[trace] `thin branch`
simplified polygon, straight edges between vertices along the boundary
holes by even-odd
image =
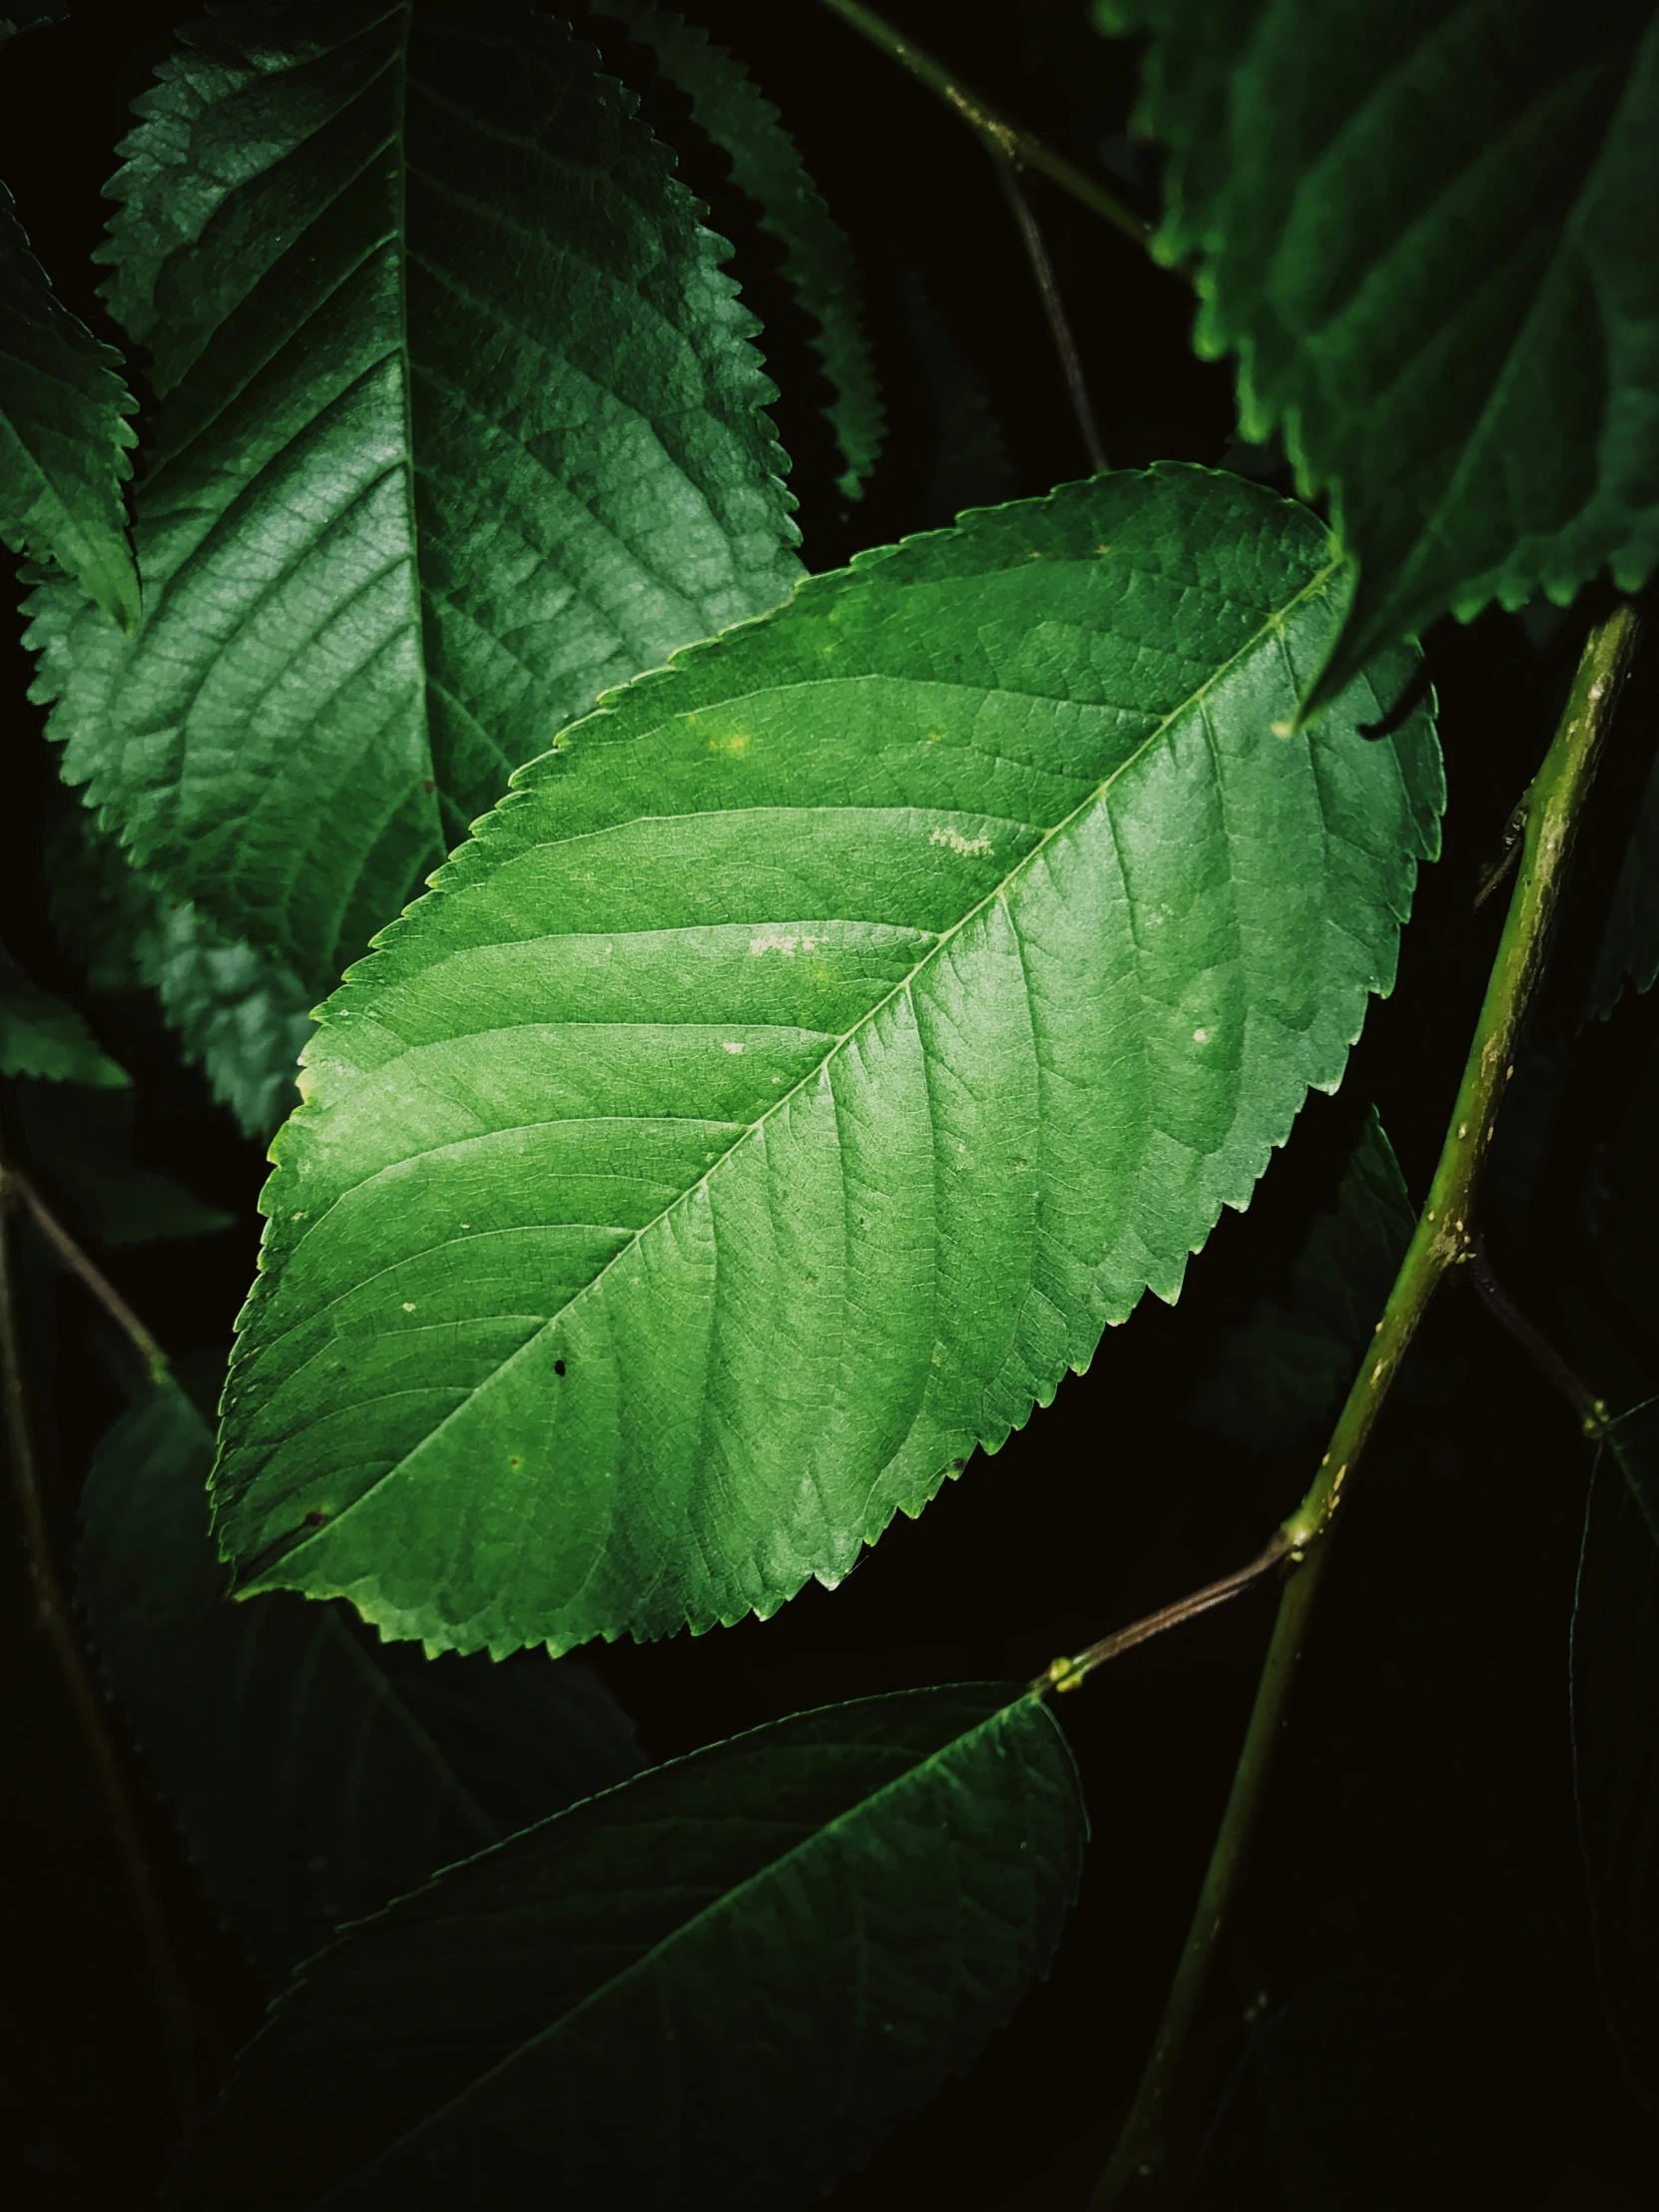
[[[103,1709],[76,1636],[70,1606],[57,1565],[28,1408],[24,1370],[22,1322],[11,1258],[9,1227],[10,1202],[27,1196],[24,1182],[0,1160],[0,1366],[4,1375],[5,1414],[14,1492],[17,1498],[36,1623],[53,1653],[103,1791],[116,1844],[154,1983],[164,2055],[182,2128],[192,2125],[197,2114],[189,2000],[172,1953],[147,1855]]]
[[[1295,1569],[1286,1584],[1230,1795],[1186,1941],[1131,2112],[1090,2204],[1090,2212],[1112,2212],[1134,2181],[1163,2167],[1165,2110],[1246,1856],[1345,1486],[1364,1452],[1406,1350],[1442,1277],[1468,1254],[1474,1202],[1513,1062],[1520,1025],[1541,968],[1550,922],[1565,878],[1573,837],[1635,640],[1638,618],[1627,603],[1592,631],[1583,649],[1568,706],[1528,799],[1525,840],[1510,906],[1428,1200],[1315,1481],[1282,1530]]]
[[[1495,1278],[1485,1254],[1482,1240],[1474,1235],[1465,1254],[1462,1265],[1467,1280],[1489,1312],[1531,1356],[1542,1372],[1573,1405],[1585,1436],[1597,1440],[1606,1432],[1609,1417],[1606,1403],[1595,1396],[1531,1321],[1521,1312]]]
[[[1089,1646],[1081,1654],[1056,1659],[1030,1687],[1039,1691],[1053,1688],[1063,1691],[1076,1689],[1091,1671],[1122,1653],[1233,1598],[1274,1571],[1289,1554],[1290,1542],[1282,1529],[1276,1531],[1262,1551],[1244,1567],[1201,1588]]]
[[[171,1373],[167,1356],[156,1338],[48,1208],[30,1180],[16,1167],[0,1162],[0,1204],[8,1191],[15,1192],[53,1248],[115,1321],[144,1360],[152,1382],[164,1382]]]
[[[1019,186],[1015,161],[995,148],[992,156],[1030,265],[1065,378],[1072,407],[1094,474],[1106,473],[1108,463],[1088,393],[1079,357],[1045,243],[1027,198]]]
[[[962,118],[1002,158],[1042,173],[1096,215],[1148,250],[1155,229],[1126,202],[1029,132],[1017,125],[955,77],[939,61],[856,0],[824,0],[824,4],[854,30],[901,65]]]

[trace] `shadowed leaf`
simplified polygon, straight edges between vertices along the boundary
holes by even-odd
[[[344,1607],[280,1597],[237,1604],[210,1533],[207,1488],[213,1433],[187,1396],[169,1384],[124,1416],[99,1444],[84,1493],[77,1590],[104,1673],[211,1889],[254,1957],[276,1981],[350,1921],[531,1822],[624,1778],[640,1764],[629,1723],[581,1661],[425,1659],[416,1649],[383,1645]]]
[[[791,1718],[649,1773],[501,1845],[354,1930],[305,1967],[244,2059],[220,2107],[188,2142],[166,2205],[276,2212],[326,2201],[344,2207],[531,2203],[635,2212],[809,2204],[973,2058],[1048,1962],[1077,1884],[1086,1824],[1070,1752],[1046,1708],[1006,1686],[970,1685],[873,1699]]]
[[[160,405],[136,512],[147,621],[131,642],[69,585],[41,590],[31,630],[64,772],[169,893],[322,988],[563,721],[674,648],[779,601],[799,574],[780,453],[760,406],[771,395],[715,241],[625,96],[558,24],[513,0],[300,0],[224,8],[190,31],[147,95],[113,187],[111,308],[151,362]]]
[[[0,944],[0,1075],[35,1078],[102,1087],[126,1087],[131,1080],[125,1071],[99,1047],[78,1011],[36,985]]]
[[[1659,18],[1646,0],[1109,0],[1098,10],[1108,27],[1151,30],[1141,122],[1171,150],[1159,256],[1192,267],[1201,296],[1198,350],[1238,355],[1241,423],[1253,439],[1282,426],[1305,493],[1329,492],[1342,539],[1360,563],[1355,604],[1308,703],[1326,706],[1378,649],[1449,612],[1467,620],[1492,601],[1513,609],[1540,592],[1563,604],[1603,570],[1625,591],[1641,586],[1659,554],[1659,274],[1652,251],[1652,210],[1659,205]]]

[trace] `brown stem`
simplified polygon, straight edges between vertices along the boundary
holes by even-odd
[[[1567,708],[1528,798],[1523,849],[1507,916],[1426,1206],[1314,1482],[1282,1530],[1292,1562],[1229,1798],[1189,1932],[1133,2106],[1090,2204],[1090,2212],[1112,2212],[1135,2181],[1162,2168],[1166,2108],[1246,1858],[1340,1504],[1428,1303],[1447,1271],[1467,1256],[1476,1198],[1525,1012],[1538,977],[1577,827],[1635,640],[1638,617],[1627,603],[1593,629],[1585,644]]]
[[[16,1167],[0,1162],[0,1194],[9,1189],[18,1196],[50,1244],[124,1332],[144,1360],[152,1381],[166,1381],[171,1371],[164,1349],[144,1324],[49,1209],[29,1179]]]
[[[1233,1598],[1275,1570],[1290,1552],[1289,1540],[1281,1528],[1246,1566],[1197,1590],[1089,1646],[1080,1654],[1056,1659],[1031,1686],[1034,1690],[1058,1689],[1063,1691],[1077,1688],[1089,1673],[1122,1653]]]
[[[994,151],[1024,167],[1039,171],[1094,213],[1146,249],[1150,248],[1154,227],[1118,196],[999,111],[955,77],[929,53],[856,0],[823,0],[846,24],[900,64],[962,118]]]
[[[9,1452],[36,1624],[51,1649],[100,1782],[155,1988],[165,2061],[181,2126],[192,2125],[197,2112],[188,1997],[174,1960],[146,1852],[104,1712],[75,1633],[70,1606],[57,1565],[29,1413],[24,1371],[22,1322],[12,1261],[8,1220],[11,1204],[28,1199],[22,1180],[0,1159],[0,1352]]]
[[[993,161],[1020,235],[1034,276],[1066,382],[1070,401],[1094,474],[1106,473],[1108,464],[1084,378],[1080,360],[1046,247],[1029,202],[1018,184],[1016,163],[1000,149],[993,149]]]
[[[1527,1351],[1542,1372],[1573,1406],[1579,1416],[1584,1436],[1598,1440],[1606,1431],[1609,1413],[1605,1402],[1595,1396],[1533,1323],[1516,1306],[1495,1277],[1486,1258],[1482,1240],[1475,1235],[1463,1259],[1465,1277],[1491,1315]]]

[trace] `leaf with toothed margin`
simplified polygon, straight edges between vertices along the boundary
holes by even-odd
[[[1625,592],[1643,585],[1659,557],[1659,266],[1652,239],[1659,194],[1659,13],[1643,0],[1095,0],[1102,28],[1149,31],[1140,124],[1170,150],[1158,258],[1191,268],[1200,295],[1198,351],[1237,354],[1242,428],[1257,440],[1282,426],[1304,493],[1326,492],[1360,576],[1350,613],[1309,693],[1308,711],[1325,706],[1379,649],[1448,612],[1465,621],[1494,601],[1513,610],[1540,592],[1561,605],[1603,571]]]
[[[80,1013],[33,982],[4,946],[0,944],[0,1076],[26,1077],[104,1087],[127,1087],[131,1078],[96,1042]]]
[[[783,247],[783,273],[818,330],[814,343],[833,395],[828,410],[845,466],[836,486],[846,499],[858,499],[881,446],[885,420],[874,368],[862,327],[856,265],[850,246],[828,211],[775,107],[760,93],[742,64],[698,27],[646,0],[593,0],[590,12],[619,21],[655,56],[658,68],[689,100],[693,120],[730,159],[732,180],[761,211],[760,226]]]
[[[319,992],[562,723],[674,648],[782,600],[800,573],[781,454],[761,408],[771,393],[716,241],[624,93],[564,28],[516,0],[293,0],[222,9],[188,32],[146,97],[113,192],[111,307],[134,341],[150,350],[159,408],[136,509],[145,627],[129,640],[71,584],[42,587],[30,630],[64,773],[175,900],[193,902],[226,938],[251,941]]]
[[[1151,1290],[1171,1299],[1224,1204],[1243,1205],[1311,1085],[1335,1087],[1373,991],[1388,989],[1419,857],[1434,850],[1442,776],[1426,710],[1381,741],[1358,734],[1412,678],[1412,655],[1389,653],[1313,738],[1276,735],[1343,613],[1340,562],[1308,510],[1234,477],[1169,466],[1095,479],[872,554],[613,696],[536,765],[326,1005],[268,1189],[266,1248],[228,1383],[216,1484],[219,1533],[249,1584],[347,1595],[386,1632],[466,1648],[662,1633],[774,1611],[811,1576],[834,1583],[899,1509],[914,1515],[978,1442],[993,1450]]]
[[[1072,1756],[1047,1707],[1011,1685],[974,1683],[887,1696],[793,1716],[645,1774],[488,1850],[352,1930],[304,1966],[243,2058],[218,2108],[190,2135],[163,2202],[169,2212],[300,2212],[301,2207],[552,2206],[626,2212],[717,2206],[736,2212],[813,2202],[974,2059],[1048,1963],[1077,1888],[1088,1827]]]

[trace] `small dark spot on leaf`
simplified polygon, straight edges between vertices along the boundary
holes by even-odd
[[[304,1514],[302,1525],[309,1527],[321,1526],[329,1517],[324,1509],[311,1509]]]
[[[431,794],[435,789],[435,781],[429,778],[422,781],[422,791],[427,794]]]
[[[954,1469],[958,1471],[963,1470],[967,1463],[965,1458],[961,1457],[954,1457],[951,1463]]]
[[[520,1457],[512,1454],[509,1458],[509,1467],[515,1469],[519,1467],[521,1463]]]
[[[555,1361],[554,1366],[555,1375],[562,1378],[566,1372],[566,1363],[561,1359]]]

